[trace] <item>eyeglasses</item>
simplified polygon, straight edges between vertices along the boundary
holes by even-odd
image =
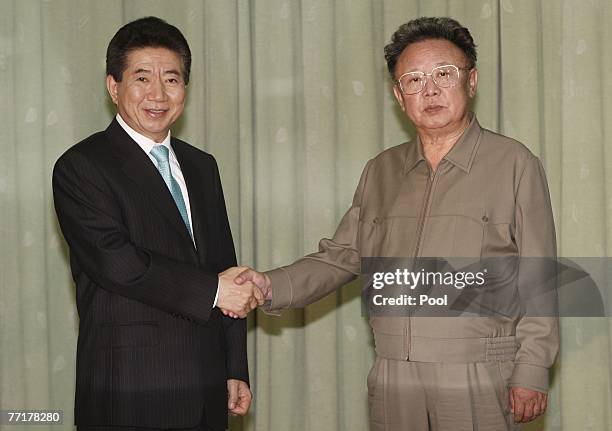
[[[441,88],[446,88],[455,86],[459,79],[459,70],[470,70],[473,68],[461,68],[450,64],[448,65],[442,65],[433,68],[431,73],[428,74],[420,71],[408,72],[400,76],[395,82],[400,88],[404,95],[410,95],[419,93],[425,88],[427,76],[431,76],[434,83]]]

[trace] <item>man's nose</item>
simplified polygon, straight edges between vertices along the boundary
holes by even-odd
[[[151,83],[149,90],[149,99],[154,100],[164,100],[166,97],[165,87],[162,81],[158,79],[154,79]]]
[[[425,83],[423,91],[425,95],[435,95],[439,93],[439,87],[435,84],[432,76],[430,75],[425,75],[424,80],[425,78]]]

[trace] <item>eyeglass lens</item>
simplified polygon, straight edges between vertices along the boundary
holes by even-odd
[[[458,81],[459,75],[457,67],[452,65],[446,65],[434,68],[431,74],[426,74],[422,72],[414,72],[408,73],[402,76],[400,82],[401,87],[405,94],[414,94],[422,91],[426,83],[426,75],[431,75],[434,82],[437,86],[444,88],[454,86]]]

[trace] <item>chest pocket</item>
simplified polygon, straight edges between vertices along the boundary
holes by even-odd
[[[518,251],[511,233],[511,224],[504,219],[497,217],[482,205],[465,205],[457,206],[457,210],[446,214],[431,215],[426,222],[425,235],[421,254],[428,256],[478,258],[513,255]]]
[[[362,222],[360,229],[361,238],[362,256],[375,257],[408,257],[413,256],[416,245],[416,236],[418,224],[418,217],[404,216],[377,216],[371,220]]]
[[[462,203],[451,208],[435,210],[431,211],[424,224],[422,244],[420,254],[424,256],[437,257],[457,257],[480,258],[485,235],[485,230],[488,223],[488,217],[482,205]]]

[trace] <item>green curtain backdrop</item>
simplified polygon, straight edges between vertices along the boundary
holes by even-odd
[[[612,2],[606,0],[93,0],[0,0],[0,409],[63,409],[65,425],[47,428],[71,430],[77,320],[66,249],[53,213],[50,179],[53,163],[66,148],[107,125],[114,113],[104,88],[104,60],[107,43],[121,24],[145,15],[158,15],[182,29],[192,48],[194,61],[186,111],[172,133],[214,154],[219,163],[239,261],[263,270],[279,266],[316,249],[319,238],[330,237],[349,204],[364,163],[385,148],[404,142],[414,134],[395,105],[381,50],[399,24],[419,16],[453,16],[470,29],[478,45],[479,87],[475,110],[482,125],[522,141],[543,160],[550,184],[561,256],[612,256],[612,59],[610,53]],[[272,318],[259,312],[249,318],[249,353],[255,402],[247,419],[232,420],[232,430],[282,431],[315,430],[367,430],[366,376],[373,359],[372,336],[360,308],[359,287],[355,282],[307,308]],[[563,318],[562,323],[562,350],[555,369],[549,414],[526,429],[551,431],[612,430],[611,362],[611,319]]]

